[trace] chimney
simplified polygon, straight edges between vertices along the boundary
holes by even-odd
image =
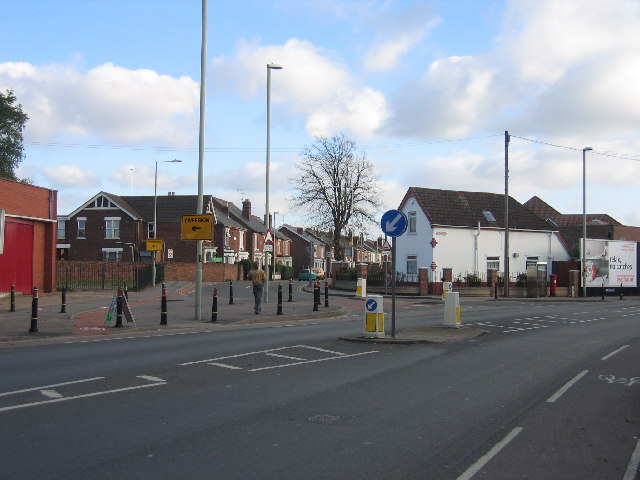
[[[247,219],[251,220],[251,202],[249,199],[245,199],[242,204],[242,216]]]

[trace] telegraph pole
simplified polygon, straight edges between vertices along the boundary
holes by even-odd
[[[504,225],[505,233],[504,258],[504,296],[509,298],[509,281],[510,277],[509,264],[510,260],[509,243],[509,195],[508,190],[509,170],[508,165],[510,134],[505,130],[505,199]]]

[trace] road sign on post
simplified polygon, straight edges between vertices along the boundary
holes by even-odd
[[[162,251],[163,249],[163,241],[160,239],[147,239],[146,242],[146,250],[149,251]]]
[[[408,225],[408,221],[406,216],[401,210],[389,210],[381,217],[381,227],[383,232],[387,235],[392,237],[392,245],[391,249],[392,259],[392,322],[392,338],[395,338],[395,314],[396,284],[396,237],[400,236],[405,233]]]

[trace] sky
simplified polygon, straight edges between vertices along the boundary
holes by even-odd
[[[380,213],[397,207],[410,186],[504,194],[505,131],[509,131],[509,194],[523,203],[536,194],[561,213],[582,213],[583,148],[592,147],[586,154],[586,213],[607,213],[625,225],[640,226],[640,2],[636,0],[269,0],[209,0],[207,21],[204,148],[203,165],[204,192],[239,204],[249,197],[255,215],[265,214],[267,64],[276,63],[284,67],[271,73],[270,207],[277,224],[311,225],[302,211],[291,210],[291,185],[302,150],[318,138],[343,134],[368,156],[379,179]],[[16,173],[39,186],[58,190],[58,214],[68,214],[101,191],[122,195],[153,195],[156,162],[158,195],[198,193],[202,2],[198,0],[3,0],[0,18],[0,91],[12,90],[29,118],[24,133],[25,158]],[[375,224],[368,233],[381,234]]]

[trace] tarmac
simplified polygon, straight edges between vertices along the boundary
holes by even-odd
[[[358,299],[351,305],[344,298],[353,298],[350,293],[330,290],[329,306],[325,306],[323,288],[321,292],[320,306],[314,311],[313,297],[300,282],[293,282],[292,302],[288,302],[288,283],[283,284],[282,314],[277,314],[277,282],[270,282],[269,303],[263,303],[261,314],[253,313],[253,297],[249,282],[233,282],[233,303],[230,303],[230,286],[228,282],[204,285],[201,303],[201,321],[196,321],[195,298],[195,284],[191,282],[166,282],[166,325],[162,325],[162,286],[158,285],[138,292],[127,292],[127,302],[131,316],[122,316],[122,327],[116,327],[116,314],[113,309],[109,320],[108,313],[117,293],[110,290],[66,293],[64,308],[62,292],[40,294],[37,303],[37,316],[34,328],[32,295],[15,295],[15,311],[11,311],[10,295],[0,295],[0,345],[9,346],[37,340],[81,338],[111,335],[132,335],[151,332],[160,334],[177,330],[200,330],[249,328],[267,324],[289,324],[296,322],[334,319],[358,308]],[[342,340],[362,342],[410,344],[423,343],[445,343],[465,341],[486,333],[483,329],[461,325],[460,329],[440,326],[425,326],[396,331],[394,337],[388,333],[382,338],[366,338],[362,335],[341,337]],[[212,287],[218,290],[216,315],[214,322]],[[419,298],[428,303],[443,303],[439,297]],[[595,301],[594,297],[582,301]],[[566,300],[554,297],[553,300]]]

